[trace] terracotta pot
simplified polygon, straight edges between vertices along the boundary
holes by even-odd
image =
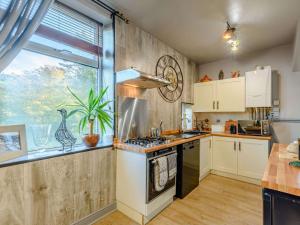
[[[100,135],[98,134],[86,134],[88,135],[84,135],[82,139],[84,143],[87,147],[95,147],[98,143],[100,139]]]

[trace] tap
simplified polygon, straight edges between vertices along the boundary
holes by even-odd
[[[159,127],[160,131],[160,136],[162,134],[163,128],[162,127],[163,121],[161,119]]]

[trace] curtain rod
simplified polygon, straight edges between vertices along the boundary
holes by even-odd
[[[95,3],[99,5],[105,9],[112,13],[112,16],[116,16],[123,20],[124,22],[128,24],[129,22],[128,18],[127,18],[121,13],[108,5],[100,0],[91,0]]]

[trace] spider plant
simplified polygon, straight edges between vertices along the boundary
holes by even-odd
[[[112,128],[112,118],[109,114],[110,110],[107,110],[106,107],[111,101],[104,101],[104,97],[108,89],[108,86],[104,89],[100,89],[98,94],[91,88],[89,92],[89,95],[86,103],[81,99],[68,87],[67,88],[68,90],[73,97],[75,102],[70,105],[65,106],[76,107],[68,113],[67,118],[75,114],[81,114],[82,116],[79,123],[79,130],[84,130],[88,123],[89,126],[89,135],[94,135],[94,124],[96,120],[98,120],[100,128],[103,134],[106,130],[106,126]]]

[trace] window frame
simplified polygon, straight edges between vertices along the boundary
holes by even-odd
[[[102,23],[86,15],[75,9],[70,7],[59,1],[56,1],[52,4],[57,4],[67,8],[96,23],[97,35],[97,39],[96,45],[67,34],[63,32],[59,31],[45,25],[41,24],[39,26],[34,34],[47,39],[58,42],[95,55],[97,60],[88,59],[88,58],[74,54],[66,50],[62,50],[38,43],[33,41],[29,41],[23,48],[25,50],[47,56],[51,57],[94,68],[96,69],[96,85],[95,83],[96,92],[99,93],[99,91],[103,86],[102,67],[103,63],[103,25]],[[46,148],[46,152],[56,151],[62,148],[59,146],[57,147],[50,147]],[[28,154],[33,154],[39,152],[39,149],[32,150],[28,149]],[[100,133],[98,121],[96,121],[95,128],[96,132]],[[78,148],[82,147],[82,143],[78,143],[73,147]]]
[[[7,161],[0,163],[0,168],[15,165],[47,159],[52,158],[60,157],[71,154],[76,154],[88,151],[100,150],[113,147],[113,142],[110,138],[108,139],[104,138],[96,147],[90,148],[83,145],[75,145],[72,151],[61,151],[61,147],[49,147],[46,152],[40,152],[37,150],[30,151],[29,154]],[[35,45],[37,43],[29,42],[27,46],[23,47],[23,49],[29,51],[41,54],[59,59],[65,60],[76,63],[97,68],[97,92],[104,85],[105,73],[103,69],[104,63],[106,57],[102,55],[104,47],[102,44],[102,53],[100,57],[98,57],[99,63],[97,64],[91,62],[94,60],[88,60],[87,58],[81,57],[77,55],[72,55],[68,53],[63,53],[56,49],[50,47],[39,45]],[[113,52],[115,52],[115,15],[111,11],[106,9],[101,6],[99,8],[103,9],[109,13],[102,18],[101,15],[93,16],[94,18],[90,17],[85,8],[81,12],[81,7],[79,7],[75,4],[73,9],[73,3],[68,0],[56,0],[54,1],[61,4],[99,24],[104,28],[103,24],[100,22],[103,18],[106,23],[109,21],[105,19],[110,17],[112,26],[112,30],[113,38],[112,37]],[[116,117],[115,113],[116,105],[115,98],[116,94],[115,67],[115,53],[113,53],[112,72],[113,79],[113,83],[111,87],[113,92],[112,99],[113,100],[112,109],[113,120],[112,127],[113,125],[112,132],[114,137],[116,133]],[[102,28],[102,38],[97,40],[104,43],[103,38],[104,31]],[[4,11],[0,7],[0,18]],[[94,12],[94,8],[88,9]],[[72,3],[72,8],[68,5]]]
[[[52,28],[42,24],[41,23],[35,32],[34,35],[64,44],[70,47],[85,51],[85,52],[94,54],[98,58],[95,60],[89,59],[85,57],[74,54],[70,51],[62,49],[59,49],[31,41],[28,42],[24,48],[26,50],[35,52],[41,54],[46,55],[84,65],[93,67],[101,70],[102,63],[103,51],[103,24],[84,14],[75,9],[72,8],[65,4],[55,0],[53,4],[60,5],[68,10],[73,11],[81,16],[86,18],[94,22],[97,26],[97,45],[93,44]],[[99,41],[100,37],[102,41],[101,46]],[[101,34],[99,33],[101,29]]]

